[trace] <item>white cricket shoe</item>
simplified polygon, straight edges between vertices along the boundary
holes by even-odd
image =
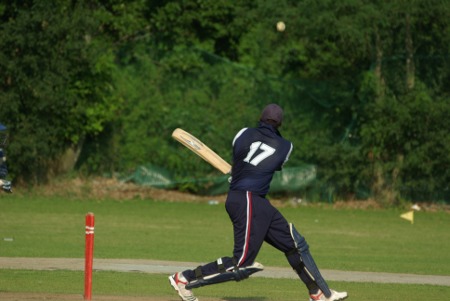
[[[332,290],[330,290],[332,294],[331,295],[329,298],[326,298],[326,297],[320,289],[316,294],[311,294],[309,300],[312,301],[337,301],[346,299],[348,296],[347,292],[339,292]]]
[[[181,272],[178,272],[174,274],[170,276],[169,275],[169,280],[172,287],[176,290],[183,301],[198,301],[198,299],[193,295],[192,291],[185,288],[188,282]]]

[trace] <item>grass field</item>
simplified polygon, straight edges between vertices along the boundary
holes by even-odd
[[[231,255],[232,246],[232,229],[223,204],[212,206],[203,202],[189,203],[134,199],[123,201],[11,195],[1,194],[0,199],[0,257],[53,257],[82,258],[84,254],[84,219],[87,212],[95,212],[95,258],[149,259],[200,262],[212,261],[221,256]],[[279,209],[307,239],[313,254],[320,268],[353,271],[408,273],[430,275],[450,275],[450,214],[446,212],[416,212],[414,225],[398,217],[404,211],[392,209],[384,210],[334,209],[330,206],[317,205]],[[302,300],[307,291],[299,281],[292,280],[254,278],[248,281],[201,288],[201,297],[222,300]],[[74,294],[83,292],[83,276],[81,272],[69,271],[0,270],[0,292],[41,292]],[[162,296],[163,300],[177,300],[167,284],[167,275],[151,275],[139,273],[100,272],[95,275],[94,294],[101,294],[133,296]],[[423,285],[357,283],[332,283],[332,286],[350,291],[351,300],[439,300],[450,293],[450,287]],[[287,266],[284,255],[264,244],[257,260],[267,266]]]

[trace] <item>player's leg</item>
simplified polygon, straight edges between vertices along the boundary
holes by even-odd
[[[273,215],[272,222],[268,232],[266,236],[266,242],[273,246],[279,250],[286,254],[286,258],[291,266],[298,275],[302,281],[306,286],[310,294],[316,293],[319,288],[314,280],[308,275],[304,269],[304,265],[298,252],[296,251],[295,244],[290,233],[289,223],[287,221],[282,215],[282,214],[278,212]],[[287,254],[294,249],[295,253]]]
[[[266,241],[281,251],[284,252],[289,263],[307,287],[311,297],[311,300],[341,300],[347,297],[347,293],[340,293],[330,290],[315,263],[312,256],[309,251],[309,247],[306,242],[306,241],[295,229],[292,224],[289,224],[281,214],[278,212],[273,217],[271,226],[267,234]],[[319,299],[313,299],[318,296],[319,296]]]
[[[197,300],[195,299],[190,299],[193,295],[190,289],[212,284],[233,280],[238,281],[248,278],[250,275],[263,269],[261,264],[254,262],[264,239],[264,234],[259,234],[255,232],[256,229],[260,231],[264,228],[264,223],[255,227],[255,218],[261,210],[261,207],[254,208],[254,201],[251,193],[241,192],[229,192],[226,204],[226,209],[233,224],[234,238],[234,244],[233,257],[221,257],[216,261],[188,270],[170,276],[172,286],[175,288],[181,285],[178,291],[183,300]],[[256,218],[256,220],[265,221],[267,229],[269,223],[264,219]],[[176,282],[177,277],[180,281]]]
[[[262,270],[263,266],[255,261],[257,255],[261,247],[270,224],[271,215],[273,214],[273,208],[267,200],[250,192],[230,192],[226,204],[226,209],[233,224],[234,240],[233,258],[225,257],[220,258],[215,262],[200,266],[196,270],[184,272],[189,282],[188,288],[194,288],[206,285],[224,282],[232,280],[239,281],[247,278],[252,274]]]
[[[309,247],[304,237],[297,231],[292,223],[289,226],[290,232],[295,244],[295,248],[298,253],[303,264],[300,268],[316,283],[320,290],[314,294],[310,294],[310,301],[315,300],[337,301],[345,299],[348,295],[347,292],[339,292],[329,289],[329,288],[325,280],[322,276],[310,252],[309,251]],[[293,253],[290,251],[286,253],[286,257]]]
[[[199,267],[194,272],[189,272],[185,273],[188,280],[192,281],[200,278],[209,280],[209,276],[219,273],[224,275],[219,276],[221,283],[227,279],[240,281],[241,277],[263,267],[261,265],[254,262],[264,240],[265,234],[270,224],[268,219],[264,214],[264,199],[249,192],[241,192],[233,191],[228,194],[226,205],[226,209],[233,226],[234,242],[233,257],[225,257],[219,258],[217,262],[210,263]],[[239,273],[242,269],[245,273]],[[225,271],[230,273],[222,273]]]
[[[248,192],[231,192],[232,197],[226,202],[226,209],[233,224],[234,242],[233,255],[237,262],[237,267],[244,267],[253,264],[259,252],[264,241],[270,225],[271,216],[273,215],[274,209],[268,200],[258,195]]]
[[[264,240],[264,234],[259,234],[260,229],[266,228],[270,225],[265,221],[266,225],[262,224],[256,227],[255,223],[259,220],[258,215],[259,208],[255,208],[254,204],[257,203],[251,193],[241,192],[230,192],[226,202],[226,209],[233,226],[234,244],[232,257],[223,257],[218,260],[201,266],[196,269],[190,270],[183,272],[185,277],[190,281],[194,280],[200,277],[208,276],[217,273],[221,270],[227,271],[237,267],[243,267],[252,265],[261,246]]]

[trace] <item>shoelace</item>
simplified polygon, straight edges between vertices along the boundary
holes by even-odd
[[[190,291],[184,288],[182,289],[185,291],[189,291],[190,295],[189,296],[183,295],[183,299],[186,301],[198,301],[198,300]],[[178,274],[176,274],[174,278],[176,284],[181,283],[182,285],[186,285],[187,283],[187,281],[185,282],[179,279]]]
[[[322,294],[323,296],[323,292],[319,291],[317,294],[313,295],[311,294],[310,296],[312,300],[321,300],[320,298]]]

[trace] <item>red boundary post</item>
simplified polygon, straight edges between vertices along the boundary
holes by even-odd
[[[86,215],[85,238],[85,281],[84,300],[91,300],[92,290],[92,280],[93,258],[94,236],[94,230],[95,218],[93,213],[89,213]]]

